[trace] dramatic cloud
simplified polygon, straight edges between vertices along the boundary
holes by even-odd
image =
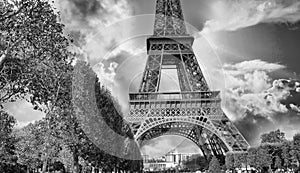
[[[300,107],[296,106],[298,105],[291,104],[289,105],[291,109],[297,112],[300,112]]]
[[[226,30],[224,31],[233,31],[238,29],[247,27],[255,25],[260,23],[281,22],[285,22],[294,23],[300,20],[300,4],[299,0],[227,0],[221,1],[221,0],[215,2],[212,6],[213,15],[210,20],[207,21],[202,32],[203,33]]]
[[[62,16],[63,21],[67,24],[67,28],[72,26],[80,28],[71,28],[76,30],[79,29],[91,27],[98,27],[101,25],[108,25],[125,18],[132,14],[132,9],[129,4],[127,0],[113,0],[115,1],[107,0],[61,0],[57,2]]]
[[[291,108],[290,104],[297,105],[292,102],[283,103],[290,97],[292,92],[297,92],[300,86],[298,82],[291,80],[283,80],[285,79],[276,80],[273,82],[269,75],[269,73],[286,68],[284,66],[279,64],[273,63],[269,63],[259,60],[254,60],[252,61],[247,61],[232,65],[233,64],[228,64],[224,65],[224,70],[226,78],[227,83],[226,84],[227,90],[225,99],[226,101],[226,109],[235,115],[233,118],[243,118],[246,112],[250,112],[255,115],[259,115],[271,118],[274,113],[285,113]]]
[[[234,75],[239,75],[247,73],[251,73],[257,71],[263,71],[270,72],[281,69],[285,68],[285,66],[278,64],[274,63],[270,63],[260,60],[253,60],[249,61],[244,61],[240,63],[232,65],[230,64],[225,64],[224,67],[227,71],[233,70],[230,72],[237,72],[239,73]]]
[[[111,88],[112,85],[114,85],[114,77],[116,76],[116,72],[115,71],[118,65],[118,64],[113,62],[111,63],[110,63],[108,68],[106,69],[104,64],[102,63],[98,63],[94,68],[94,70],[98,75],[101,79],[101,81],[105,81],[105,83],[106,87]]]
[[[76,46],[75,51],[82,55],[84,60],[88,61],[99,77],[102,84],[112,91],[113,95],[124,100],[120,100],[122,107],[127,107],[128,87],[124,83],[120,83],[117,78],[123,77],[128,74],[128,70],[120,70],[127,59],[140,54],[146,51],[145,46],[135,45],[135,35],[132,35],[132,31],[134,30],[132,22],[136,20],[130,20],[134,10],[133,9],[132,3],[127,0],[117,0],[113,1],[109,0],[62,0],[58,2],[58,6],[61,11],[62,20],[66,27],[66,32],[70,33]],[[144,39],[142,43],[146,42]]]
[[[127,0],[117,0],[113,1],[109,0],[59,0],[57,5],[61,13],[62,22],[66,25],[66,32],[68,32],[73,39],[76,46],[75,51],[81,54],[89,61],[92,66],[97,65],[98,71],[103,72],[102,76],[104,80],[113,78],[117,65],[114,61],[107,65],[105,55],[115,48],[122,38],[123,35],[131,28],[126,26],[126,30],[120,29],[117,23],[132,15],[133,10]]]
[[[290,126],[294,123],[288,120],[292,119],[296,122],[300,122],[300,83],[294,80],[289,80],[283,79],[273,80],[270,76],[270,74],[281,70],[285,68],[285,66],[275,63],[270,63],[259,60],[253,60],[251,61],[247,61],[235,64],[225,64],[224,67],[226,85],[227,89],[225,93],[225,98],[223,98],[224,103],[224,110],[227,114],[235,123],[245,136],[252,144],[257,142],[259,134],[265,131],[274,130],[274,127],[285,129],[289,133],[294,133],[284,127],[286,126]]]

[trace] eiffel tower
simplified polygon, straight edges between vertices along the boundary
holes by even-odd
[[[129,93],[130,114],[125,118],[130,122],[136,139],[141,147],[146,144],[149,140],[165,135],[177,135],[182,136],[190,140],[198,146],[207,160],[213,155],[219,157],[224,156],[227,151],[245,151],[250,146],[237,129],[224,113],[221,108],[221,100],[219,91],[211,91],[208,86],[196,58],[192,48],[194,38],[187,33],[182,10],[180,0],[157,0],[154,29],[154,34],[147,39],[147,50],[148,58],[138,93]],[[177,72],[180,92],[159,92],[162,73],[163,69],[175,69]]]

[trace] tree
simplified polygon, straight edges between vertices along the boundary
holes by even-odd
[[[16,135],[18,139],[18,141],[16,145],[16,152],[18,156],[18,163],[22,165],[26,165],[28,171],[36,170],[37,169],[43,166],[43,157],[42,159],[43,153],[48,152],[49,158],[49,163],[54,163],[59,160],[59,153],[61,150],[61,145],[60,140],[57,140],[56,136],[51,135],[47,138],[47,123],[45,120],[41,120],[31,124],[30,124],[21,129],[19,129],[16,133]],[[47,147],[47,152],[45,146],[45,143],[49,143],[49,147],[48,149]]]
[[[64,147],[66,151],[70,151],[72,163],[73,171],[76,173],[79,171],[79,161],[80,151],[83,146],[85,143],[82,142],[83,139],[87,138],[82,130],[73,110],[72,104],[70,104],[70,107],[66,109],[60,109],[59,113],[60,117],[60,121],[58,127],[55,128],[55,130],[60,131],[58,135],[63,144]]]
[[[292,145],[291,150],[292,148],[291,153],[291,155],[294,161],[296,161],[296,165],[298,166],[298,171],[300,168],[300,133],[296,134],[293,137]]]
[[[292,152],[291,153],[292,149],[292,142],[290,141],[285,141],[284,143],[283,141],[282,148],[282,153],[283,165],[286,171],[291,165],[292,161],[291,157],[292,159],[292,154],[291,156]]]
[[[47,138],[57,133],[57,126],[59,126],[63,117],[63,114],[60,114],[60,110],[68,110],[69,106],[71,103],[71,95],[68,93],[71,93],[71,84],[72,66],[68,64],[68,62],[63,61],[59,62],[49,62],[53,65],[49,68],[43,69],[44,73],[36,74],[34,76],[43,79],[35,82],[34,87],[31,93],[30,98],[31,103],[38,109],[44,111],[46,114],[45,120],[47,124],[45,128],[47,129],[46,136]],[[48,148],[51,148],[48,142],[51,139],[46,139],[45,148],[45,153],[43,157],[43,172],[46,172],[47,163],[49,156]]]
[[[67,76],[71,73],[71,67],[70,53],[67,48],[69,44],[68,40],[63,34],[63,25],[57,21],[58,17],[54,12],[52,7],[47,0],[25,0],[23,1],[14,0],[1,2],[2,4],[0,20],[2,24],[0,27],[1,41],[0,75],[0,94],[0,105],[8,101],[14,101],[19,98],[29,96],[28,100],[35,106],[34,108],[46,112],[47,129],[48,129],[46,137],[49,137],[50,135],[54,120],[57,116],[55,106],[58,105],[65,105],[65,100],[71,100],[65,98],[66,88],[65,87],[67,80],[72,78]],[[51,147],[46,141],[45,146],[44,163],[43,172],[46,171],[48,156],[47,148]]]
[[[81,123],[76,115],[78,108],[73,102],[72,98],[78,98],[76,94],[73,95],[72,89],[76,88],[72,82],[75,76],[84,82],[89,89],[95,89],[95,85],[99,83],[93,77],[89,77],[90,74],[94,75],[90,68],[87,68],[87,74],[80,75],[73,67],[73,54],[68,51],[69,41],[63,34],[63,25],[58,22],[58,15],[54,13],[53,9],[48,0],[13,0],[1,2],[0,15],[1,26],[0,27],[0,72],[0,105],[7,102],[26,97],[29,102],[33,105],[35,109],[45,112],[46,116],[43,122],[44,131],[43,132],[44,139],[40,139],[44,143],[39,144],[41,152],[38,163],[43,165],[43,172],[45,172],[48,164],[53,161],[52,157],[56,157],[51,153],[58,153],[52,147],[52,138],[63,143],[64,146],[68,148],[72,155],[74,164],[74,172],[79,172],[79,156],[91,162],[97,166],[110,167],[121,167],[121,163],[127,162],[133,168],[136,164],[139,170],[140,162],[120,160],[103,153],[89,140],[85,131],[83,132]],[[100,105],[101,114],[98,112],[94,118],[96,123],[99,117],[106,121],[100,121],[101,125],[107,125],[117,133],[125,136],[124,139],[133,138],[130,128],[123,128],[127,127],[118,111],[112,106],[114,101],[108,91],[102,88],[97,96],[98,101],[97,105],[94,99],[84,102],[84,108],[89,109],[91,104],[95,104],[95,108]],[[133,151],[133,155],[141,156],[136,143],[124,140],[120,140],[114,135],[106,131],[98,134],[103,136],[96,136],[101,143],[109,147],[106,149],[119,152],[125,155]],[[28,137],[33,137],[40,132],[34,133],[35,125],[31,131],[35,135]],[[96,93],[89,93],[87,99],[93,98],[91,94]],[[24,159],[21,163],[30,162],[32,161]],[[85,88],[81,88],[80,91],[85,94]],[[20,147],[26,148],[20,142]],[[30,157],[34,158],[35,154]]]
[[[257,159],[258,155],[257,153],[258,151],[257,147],[252,147],[248,149],[248,157],[247,157],[249,165],[253,167],[256,167],[258,158]]]
[[[271,166],[272,162],[272,156],[264,146],[260,146],[258,149],[257,155],[258,153],[258,159],[257,166],[261,171],[264,168],[269,168]]]
[[[2,110],[0,110],[0,172],[8,172],[8,170],[15,166],[17,158],[15,152],[14,153],[15,148],[15,144],[16,140],[13,134],[12,135],[13,126],[14,126],[16,122],[14,118],[10,115]]]
[[[16,145],[16,152],[18,155],[18,163],[22,165],[26,165],[27,167],[27,171],[29,171],[37,169],[42,166],[42,161],[40,157],[42,153],[42,146],[44,142],[44,138],[43,140],[45,134],[41,133],[42,128],[36,128],[39,126],[36,124],[30,124],[25,127],[16,131],[15,133],[17,138],[18,138],[18,141]]]
[[[236,168],[235,167],[234,160],[235,162],[234,157],[234,153],[232,152],[228,152],[226,153],[225,164],[227,169],[232,171]]]
[[[225,164],[227,169],[232,170],[230,171],[234,171],[236,169],[234,168],[239,168],[246,167],[247,169],[248,163],[248,153],[246,152],[228,152],[227,154],[226,152]]]
[[[19,98],[27,97],[30,102],[34,105],[34,108],[46,112],[47,132],[46,137],[50,137],[51,133],[55,133],[54,126],[58,126],[53,122],[59,122],[57,105],[61,107],[66,106],[71,99],[66,97],[70,96],[69,94],[71,87],[71,78],[72,66],[71,53],[68,51],[69,41],[63,33],[63,24],[58,22],[58,16],[54,11],[48,0],[14,0],[1,2],[1,12],[0,19],[1,23],[0,30],[1,37],[0,42],[1,46],[0,53],[0,84],[0,106],[4,103],[10,101],[14,101]],[[48,157],[48,149],[50,146],[47,141],[44,146],[45,150],[43,157],[43,172],[46,171]]]
[[[272,156],[271,156],[266,148],[267,147],[261,146],[257,147],[251,148],[248,150],[248,157],[247,157],[249,165],[252,166],[261,171],[267,168],[268,170],[272,163]]]
[[[272,131],[268,133],[262,134],[261,137],[261,143],[281,143],[285,141],[286,140],[285,138],[285,134],[278,129],[279,130]]]
[[[282,169],[282,160],[279,156],[275,156],[275,164],[274,165],[275,169]]]
[[[285,161],[289,162],[291,157],[290,156],[289,152],[290,152],[288,146],[286,146],[288,141],[286,141],[282,143],[266,143],[261,145],[261,147],[262,147],[267,151],[271,158],[271,167],[274,171],[275,170],[280,168],[281,169],[284,164]]]
[[[220,173],[221,171],[220,163],[219,162],[216,156],[213,156],[210,162],[209,167],[209,172],[212,173]]]
[[[134,159],[141,158],[140,152],[138,146],[133,139],[133,135],[128,125],[124,122],[115,99],[112,97],[110,92],[100,84],[96,75],[89,66],[89,65],[82,61],[78,61],[75,67],[73,78],[74,83],[72,91],[73,95],[73,102],[74,110],[87,138],[82,140],[85,144],[81,150],[81,157],[88,161],[97,167],[101,166],[104,169],[109,169],[113,168],[133,171],[141,169],[140,161],[134,161]],[[124,159],[128,157],[128,160]]]
[[[0,26],[0,92],[0,105],[6,102],[15,100],[27,96],[28,92],[34,90],[36,91],[38,87],[34,84],[39,84],[43,79],[41,74],[47,73],[45,70],[55,65],[48,62],[59,62],[68,59],[68,55],[69,53],[66,48],[68,45],[68,39],[63,34],[63,24],[58,22],[58,18],[48,0],[12,0],[10,1],[1,1],[0,16],[1,25]]]
[[[234,153],[233,157],[234,155],[234,166],[235,168],[239,168],[246,167],[246,169],[248,164],[247,161],[247,153],[245,152],[234,152],[233,155]]]

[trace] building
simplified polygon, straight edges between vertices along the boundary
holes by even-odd
[[[174,169],[181,166],[183,162],[187,161],[195,154],[193,153],[180,153],[175,150],[172,150],[172,151],[163,156],[156,158],[149,158],[148,154],[143,156],[144,160],[144,170],[147,171],[158,171],[163,170]]]
[[[148,163],[144,163],[144,171],[158,171],[165,170],[174,169],[178,166],[179,166],[178,164],[171,162],[146,162]]]
[[[183,163],[184,161],[188,161],[191,157],[191,156],[195,154],[196,153],[179,153],[175,150],[172,150],[172,151],[168,153],[165,155],[166,159],[166,162],[173,162],[179,164]]]

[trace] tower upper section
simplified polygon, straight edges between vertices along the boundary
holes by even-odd
[[[187,32],[184,20],[184,18],[181,6],[180,0],[157,0],[156,5],[155,23],[154,26],[154,36],[157,37],[163,37],[182,36],[187,36]]]

